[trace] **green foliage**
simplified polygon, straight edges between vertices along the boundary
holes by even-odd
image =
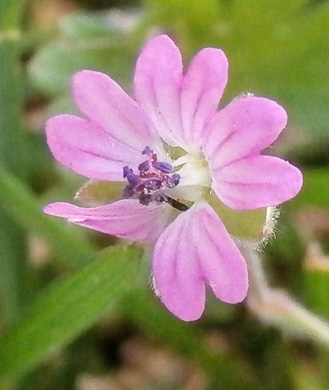
[[[115,305],[136,277],[139,252],[133,249],[122,248],[118,247],[104,251],[90,264],[72,276],[56,283],[31,306],[21,321],[16,324],[11,331],[7,333],[2,341],[0,349],[0,378],[10,377],[15,378],[39,362],[46,356],[61,348],[103,315],[111,310],[115,310]]]
[[[46,237],[51,242],[54,253],[58,258],[62,260],[64,264],[77,267],[83,263],[87,257],[92,254],[92,245],[84,241],[82,236],[76,231],[70,228],[42,213],[42,205],[24,185],[14,177],[9,174],[6,170],[0,167],[0,182],[3,190],[0,192],[1,202],[7,214],[10,214],[15,222],[28,231],[34,232],[42,237]]]
[[[0,4],[0,29],[2,33],[6,32],[12,32],[18,29],[17,32],[19,31],[21,19],[26,0],[3,0]]]
[[[221,353],[212,351],[205,342],[202,332],[195,326],[186,324],[170,315],[165,309],[156,304],[150,298],[150,292],[145,292],[145,288],[135,291],[133,290],[126,296],[122,306],[124,313],[129,315],[129,319],[145,332],[151,336],[166,342],[173,348],[181,354],[194,361],[207,372],[215,387],[220,386],[232,389],[251,389],[256,390],[260,388],[258,380],[249,373],[244,366],[243,362]]]
[[[324,318],[329,318],[328,296],[329,274],[329,269],[312,269],[310,270],[306,270],[304,277],[304,284],[303,286],[305,290],[304,297],[305,302],[313,311],[319,315],[324,316]]]
[[[87,69],[102,71],[111,74],[113,78],[124,81],[131,72],[134,58],[137,52],[133,51],[123,31],[117,26],[111,24],[110,20],[100,13],[86,15],[82,14],[78,14],[65,18],[59,25],[58,39],[54,42],[50,42],[40,49],[30,64],[30,76],[33,82],[40,90],[46,94],[56,94],[68,91],[72,74],[80,70]]]
[[[318,169],[308,169],[303,172],[304,178],[304,184],[302,189],[298,197],[294,199],[291,203],[291,207],[300,207],[303,205],[312,206],[318,208],[329,209],[329,193],[328,189],[329,175],[329,170],[326,168],[320,168]]]
[[[19,33],[16,29],[21,16],[23,2],[8,0],[0,4],[0,105],[0,164],[9,168],[12,174],[18,175],[22,178],[26,176],[27,161],[26,154],[26,138],[22,128],[20,119],[23,103],[23,93],[20,86],[22,79],[17,63],[19,52]],[[26,259],[26,253],[24,245],[24,235],[20,227],[13,221],[9,219],[5,209],[0,204],[0,217],[1,221],[0,234],[0,243],[3,253],[0,269],[0,293],[3,297],[3,312],[2,321],[5,326],[17,317],[21,306],[23,302],[24,292],[23,284]],[[13,148],[17,148],[18,154],[13,153]],[[17,248],[17,240],[22,244]]]

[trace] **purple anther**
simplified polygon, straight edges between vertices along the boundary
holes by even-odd
[[[149,170],[150,168],[149,160],[148,162],[147,160],[145,161],[140,164],[139,164],[138,168],[140,172],[145,172]]]
[[[175,173],[170,177],[170,178],[167,185],[170,188],[172,188],[178,185],[180,181],[180,177],[181,178],[179,174]]]
[[[133,170],[127,166],[124,166],[123,169],[123,178],[129,178],[127,177],[131,174],[133,174]]]
[[[172,165],[168,163],[164,162],[162,162],[154,161],[152,164],[153,167],[161,171],[162,172],[167,174],[171,173],[172,169]]]
[[[144,150],[142,152],[143,155],[149,155],[153,154],[153,150],[148,146],[146,146]]]
[[[161,188],[162,184],[161,180],[157,179],[149,179],[144,182],[144,185],[147,190],[151,190],[152,191],[157,190]]]
[[[127,179],[130,185],[135,186],[140,183],[141,180],[139,176],[135,174],[134,173],[132,169],[131,169],[127,166],[126,165],[123,169],[123,177]]]
[[[128,177],[127,175],[127,179],[129,183],[130,184],[134,186],[138,185],[141,181],[140,177],[136,175],[133,172],[131,175],[130,173]]]

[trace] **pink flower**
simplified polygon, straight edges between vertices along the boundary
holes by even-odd
[[[61,115],[51,118],[46,127],[48,145],[55,158],[65,166],[91,179],[105,181],[126,181],[123,199],[100,207],[83,208],[67,203],[53,203],[44,208],[45,213],[65,218],[72,223],[130,240],[154,244],[153,273],[155,288],[164,305],[175,315],[185,321],[197,320],[204,310],[206,285],[210,286],[217,298],[231,304],[241,302],[247,294],[248,278],[245,260],[217,214],[207,201],[210,193],[214,192],[222,203],[235,210],[249,210],[274,206],[293,198],[302,187],[302,175],[298,169],[279,158],[259,154],[274,142],[286,125],[287,117],[285,110],[274,101],[249,95],[239,97],[218,112],[217,106],[227,82],[228,72],[227,58],[220,49],[206,48],[197,53],[184,74],[179,50],[170,38],[162,34],[149,41],[138,57],[134,80],[135,100],[130,97],[110,78],[104,74],[92,71],[78,72],[73,79],[73,93],[75,101],[84,117]]]

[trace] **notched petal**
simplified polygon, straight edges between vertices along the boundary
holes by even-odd
[[[190,224],[193,217],[193,210],[188,210],[178,216],[174,222],[164,231],[155,245],[153,257],[153,274],[155,281],[155,285],[159,296],[164,305],[176,316],[185,321],[191,321],[199,319],[204,309],[205,301],[205,287],[203,279],[199,269],[195,246],[197,242],[191,242],[190,233]]]
[[[100,180],[119,181],[123,181],[122,170],[123,166],[128,165],[135,167],[140,163],[141,157],[140,151],[135,150],[128,146],[114,139],[100,127],[97,123],[71,115],[58,115],[48,120],[46,124],[46,134],[48,146],[56,159],[65,166],[74,171],[91,179]]]
[[[223,51],[216,48],[205,48],[196,54],[188,68],[187,72],[184,76],[181,91],[181,112],[184,135],[184,141],[188,144],[197,145],[201,145],[202,140],[207,136],[206,131],[206,124],[211,116],[215,114],[219,102],[222,96],[227,83],[228,75],[228,61]]]
[[[187,211],[181,214],[162,234],[155,246],[153,258],[153,274],[157,291],[160,298],[169,311],[184,321],[198,320],[203,312],[205,303],[205,285],[208,284],[214,292],[217,298],[227,303],[239,303],[246,297],[248,286],[248,279],[246,263],[238,248],[213,209],[206,203],[196,204]]]
[[[145,114],[135,101],[113,80],[105,74],[98,72],[85,70],[75,74],[72,81],[72,88],[75,102],[84,115],[98,124],[115,139],[127,144],[132,148],[140,150],[146,145],[151,145],[158,140],[158,136],[148,121]]]
[[[196,250],[200,269],[207,284],[209,284],[217,298],[227,303],[233,304],[238,303],[244,300],[247,294],[248,288],[248,275],[246,263],[242,255],[220,219],[213,209],[209,205],[204,203],[197,206],[192,226],[193,237],[194,241],[199,241]]]
[[[246,158],[236,162],[213,173],[214,178],[212,187],[220,200],[228,206],[234,209],[241,210],[248,210],[276,206],[289,200],[296,196],[302,187],[303,179],[302,174],[298,168],[279,158],[271,156],[259,155]]]
[[[259,153],[273,143],[285,127],[287,122],[287,114],[283,107],[274,101],[264,98],[247,95],[234,100],[226,107],[217,113],[209,124],[209,137],[205,143],[204,150],[212,169],[216,169],[228,165],[237,160]]]
[[[134,79],[134,84],[137,101],[145,111],[151,119],[161,137],[170,145],[177,145],[182,139],[181,110],[180,107],[180,88],[182,80],[182,70],[183,68],[181,55],[179,49],[169,37],[164,35],[160,35],[150,40],[142,50],[140,55],[137,61]]]

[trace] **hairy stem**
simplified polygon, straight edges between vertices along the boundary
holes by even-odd
[[[251,311],[257,315],[260,319],[269,324],[277,326],[287,333],[292,337],[306,337],[329,347],[329,324],[324,321],[307,310],[303,306],[296,302],[285,292],[281,290],[270,288],[266,280],[261,262],[261,256],[255,249],[248,244],[241,247],[241,249],[247,262],[249,271],[249,281],[250,285],[248,294],[247,303]]]

